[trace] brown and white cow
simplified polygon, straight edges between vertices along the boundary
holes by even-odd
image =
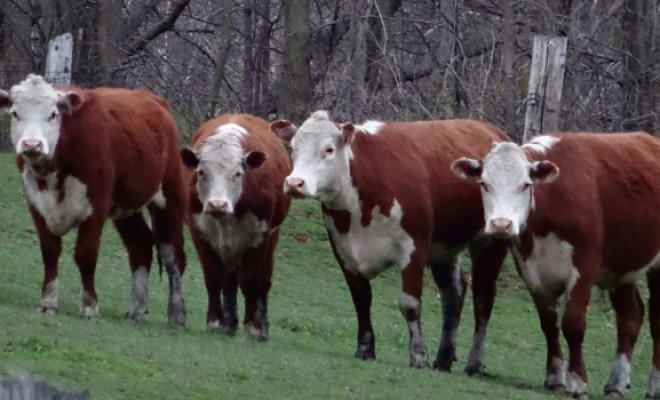
[[[274,254],[280,227],[284,220],[290,204],[290,197],[281,190],[285,178],[292,168],[289,157],[281,141],[270,133],[268,121],[246,114],[226,114],[208,121],[201,126],[193,137],[191,148],[181,149],[182,160],[189,167],[187,220],[203,270],[208,294],[207,327],[234,335],[238,323],[236,300],[238,284],[245,298],[244,328],[247,334],[258,340],[266,340],[269,335],[267,304],[274,264]]]
[[[104,88],[85,90],[77,88],[55,89],[40,76],[29,75],[25,80],[11,88],[10,92],[0,91],[0,108],[11,114],[11,138],[17,154],[17,164],[21,173],[24,193],[38,234],[45,271],[39,310],[49,312],[57,311],[59,298],[58,261],[61,251],[61,237],[74,228],[78,229],[74,259],[80,270],[82,284],[80,315],[87,318],[98,318],[98,305],[94,279],[102,229],[106,219],[111,218],[128,252],[132,278],[132,292],[127,318],[140,319],[147,310],[148,281],[154,241],[158,244],[159,260],[170,276],[169,322],[173,324],[184,324],[185,310],[180,281],[185,265],[183,246],[183,226],[184,208],[182,164],[178,154],[177,128],[166,101],[144,91]],[[140,211],[145,205],[151,213],[153,230],[147,226]]]
[[[468,281],[458,262],[458,254],[469,246],[474,268],[481,272],[473,283],[476,304],[477,332],[468,367],[470,373],[482,368],[483,340],[495,290],[494,279],[482,279],[489,274],[497,275],[506,254],[506,242],[481,237],[483,226],[483,211],[478,189],[460,180],[451,173],[449,166],[456,156],[465,152],[480,156],[486,154],[493,141],[509,140],[505,134],[490,124],[468,120],[411,122],[389,122],[369,121],[361,125],[339,124],[330,120],[327,111],[317,111],[297,129],[289,121],[276,121],[271,124],[271,130],[290,144],[295,167],[286,180],[284,190],[296,196],[312,197],[320,201],[333,250],[347,281],[357,313],[358,327],[356,358],[375,359],[375,341],[370,312],[372,297],[370,280],[392,265],[398,264],[403,279],[398,306],[408,324],[410,338],[409,346],[411,367],[424,367],[428,365],[426,351],[422,338],[420,317],[424,267],[430,264],[434,279],[441,291],[443,314],[443,333],[433,367],[448,370],[455,359],[455,338]],[[488,288],[482,282],[494,282]]]
[[[643,303],[635,283],[637,277],[646,273],[650,292],[649,300],[651,332],[654,344],[653,361],[648,387],[648,397],[660,398],[660,269],[656,268],[660,259],[660,210],[656,206],[660,196],[660,186],[657,181],[660,174],[660,141],[644,133],[608,134],[577,133],[542,136],[521,147],[512,143],[496,144],[482,162],[465,158],[457,160],[451,168],[460,176],[481,184],[487,233],[512,238],[512,252],[520,274],[528,286],[538,310],[548,347],[545,385],[552,389],[565,389],[576,396],[587,393],[587,375],[582,354],[582,344],[586,328],[585,315],[593,285],[607,289],[616,315],[618,342],[614,365],[604,392],[622,394],[629,382],[630,362],[643,317]],[[569,362],[566,374],[559,339],[560,326],[569,347]],[[563,297],[562,305],[558,312],[557,302]]]

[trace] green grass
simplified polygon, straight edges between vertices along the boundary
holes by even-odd
[[[72,260],[73,233],[66,237],[59,270],[62,284],[59,315],[51,316],[35,313],[43,273],[37,239],[20,190],[20,183],[12,155],[0,155],[0,220],[0,374],[34,373],[62,388],[73,390],[89,389],[94,399],[153,399],[266,398],[381,399],[424,398],[477,399],[550,399],[541,386],[544,376],[545,345],[536,314],[527,293],[511,266],[507,266],[498,284],[499,291],[485,349],[489,378],[469,378],[463,374],[473,326],[471,298],[466,303],[458,340],[458,360],[452,373],[408,369],[408,333],[397,307],[399,276],[394,268],[374,280],[373,318],[377,340],[377,361],[365,362],[354,359],[356,320],[347,287],[331,253],[317,204],[312,201],[295,201],[280,240],[270,301],[271,341],[256,344],[241,334],[231,338],[205,332],[206,297],[200,266],[189,239],[185,242],[189,262],[184,281],[188,319],[186,328],[175,330],[166,325],[167,278],[159,279],[156,267],[150,281],[150,313],[144,323],[135,324],[122,319],[128,300],[129,275],[126,254],[115,232],[109,226],[104,234],[97,273],[101,321],[93,322],[78,319],[77,308],[80,287],[78,271]],[[603,296],[595,291],[590,313],[585,347],[592,398],[601,398],[602,387],[608,376],[616,339],[612,314]],[[441,319],[437,293],[428,274],[423,301],[423,328],[431,360],[436,356]],[[643,397],[652,347],[645,322],[633,365],[631,398]]]

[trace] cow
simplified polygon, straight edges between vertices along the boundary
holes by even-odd
[[[98,302],[94,279],[103,225],[110,218],[128,252],[132,281],[130,302],[126,317],[133,320],[140,320],[148,310],[148,284],[153,244],[157,243],[158,259],[169,275],[170,291],[168,318],[172,325],[184,325],[185,309],[181,286],[181,277],[185,267],[183,244],[184,197],[183,192],[183,168],[178,152],[177,129],[167,101],[145,91],[107,88],[88,89],[74,88],[55,89],[40,76],[31,74],[8,92],[0,90],[0,108],[11,115],[11,140],[17,154],[17,165],[21,175],[23,191],[39,240],[45,273],[38,310],[47,313],[56,313],[59,301],[58,260],[62,250],[61,237],[76,227],[78,232],[73,257],[80,271],[82,284],[79,311],[81,317],[95,319],[99,317]],[[152,227],[147,226],[141,212],[144,206],[150,211]]]
[[[459,263],[458,256],[463,249],[469,248],[474,269],[481,272],[473,283],[477,326],[467,372],[480,370],[485,330],[496,286],[484,287],[482,283],[491,281],[483,278],[490,274],[497,274],[507,253],[506,243],[483,236],[483,213],[479,191],[453,175],[448,168],[457,155],[466,152],[477,155],[485,155],[493,142],[510,140],[501,130],[487,123],[466,120],[401,122],[368,121],[360,125],[332,122],[327,111],[315,111],[298,129],[290,121],[282,120],[271,122],[271,130],[291,146],[294,171],[286,178],[284,190],[294,196],[315,198],[320,201],[332,249],[348,285],[357,315],[358,324],[356,357],[365,360],[375,359],[375,339],[370,312],[372,297],[370,280],[392,265],[397,263],[401,272],[402,285],[398,302],[400,310],[408,325],[410,366],[420,368],[429,366],[421,329],[421,302],[424,268],[429,263],[435,281],[441,292],[443,315],[443,331],[433,368],[449,371],[455,358],[455,339],[468,280]]]
[[[660,172],[660,142],[647,134],[639,132],[614,134],[562,133],[540,136],[522,146],[511,143],[496,144],[483,159],[461,158],[452,164],[453,171],[461,178],[480,183],[487,234],[509,239],[516,266],[534,300],[547,343],[546,378],[544,384],[549,389],[565,391],[576,396],[587,396],[587,374],[582,353],[582,347],[586,326],[585,316],[592,286],[607,289],[616,317],[618,343],[612,370],[604,391],[615,396],[622,395],[629,383],[630,363],[643,318],[644,306],[635,282],[636,278],[646,273],[650,292],[649,317],[653,342],[653,363],[649,377],[647,397],[660,398],[660,269],[656,268],[660,262],[660,212],[655,206],[660,197],[660,186],[656,183]],[[559,339],[560,327],[568,344],[569,359],[566,371]]]
[[[245,299],[244,329],[248,337],[261,341],[269,339],[268,299],[274,264],[274,254],[281,226],[287,214],[292,199],[281,190],[285,178],[292,168],[289,157],[283,143],[270,133],[268,122],[260,118],[246,114],[225,114],[205,122],[194,135],[191,146],[181,149],[181,157],[188,170],[187,189],[188,203],[186,218],[203,271],[208,297],[207,328],[234,336],[237,328],[237,289],[239,285]]]

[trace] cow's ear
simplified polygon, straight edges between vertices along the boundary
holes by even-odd
[[[198,155],[194,150],[188,147],[183,147],[180,151],[181,158],[185,166],[192,169],[196,168],[199,164],[199,160]]]
[[[296,126],[287,120],[277,120],[270,123],[270,130],[276,135],[285,143],[289,143],[295,135],[297,130]]]
[[[244,158],[243,163],[245,169],[255,169],[261,167],[268,157],[266,153],[259,151],[252,151],[247,154]]]
[[[357,130],[353,124],[349,122],[350,123],[345,123],[341,124],[341,134],[340,145],[350,144],[352,141],[355,135],[356,130]]]
[[[453,172],[458,176],[463,179],[478,182],[480,179],[482,171],[482,166],[480,162],[476,160],[468,158],[463,157],[453,162],[450,167]]]
[[[5,91],[0,89],[0,112],[5,112],[12,104],[12,102],[8,92]]]
[[[60,96],[57,102],[57,107],[62,115],[70,115],[80,108],[84,102],[83,97],[77,93],[73,92],[67,92]]]
[[[533,183],[547,183],[553,181],[559,174],[559,168],[553,163],[549,161],[545,160],[543,161],[534,161],[530,167],[529,175]]]

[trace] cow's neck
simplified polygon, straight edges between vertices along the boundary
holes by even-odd
[[[322,203],[325,208],[337,211],[347,211],[354,215],[360,215],[360,205],[358,192],[356,187],[354,187],[350,174],[345,174],[340,179],[337,186],[338,188],[335,195],[322,200]]]

